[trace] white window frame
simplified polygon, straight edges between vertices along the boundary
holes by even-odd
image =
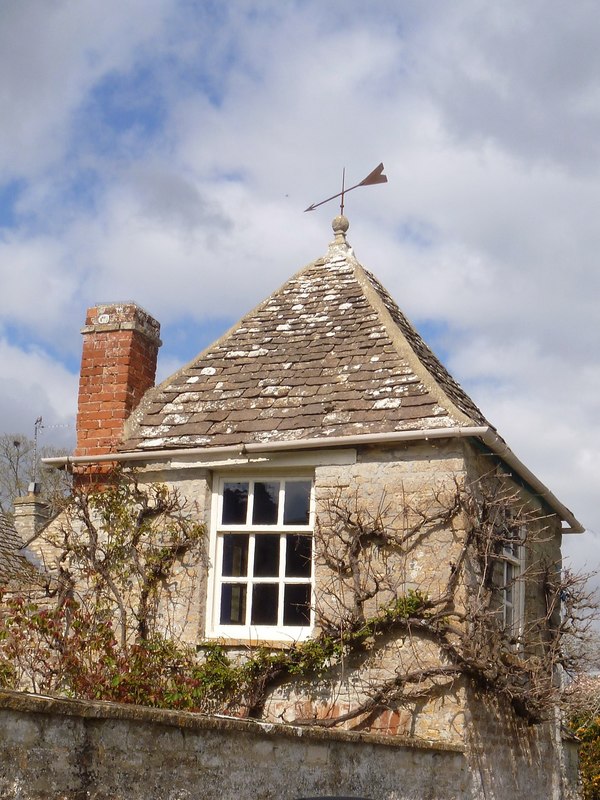
[[[525,587],[522,578],[525,568],[525,549],[524,545],[526,530],[524,526],[513,528],[507,527],[502,548],[502,569],[501,604],[503,626],[504,630],[514,638],[519,639],[523,633],[525,605]]]
[[[312,634],[314,627],[314,591],[315,559],[313,538],[310,578],[304,577],[297,578],[285,576],[284,535],[294,533],[314,536],[315,514],[314,479],[312,474],[236,474],[215,476],[212,500],[210,547],[210,565],[208,587],[206,622],[206,638],[230,639],[243,642],[278,641],[292,642],[305,640]],[[255,536],[258,532],[279,535],[280,547],[279,576],[262,578],[252,576]],[[310,624],[302,626],[285,626],[282,621],[283,613],[283,592],[286,584],[310,584]],[[261,583],[278,583],[278,625],[262,625],[250,624],[252,586]],[[305,525],[283,525],[284,495],[286,482],[310,481],[309,522]],[[280,482],[278,521],[272,525],[253,525],[252,520],[255,482]],[[231,577],[223,576],[223,538],[225,533],[240,533],[249,535],[247,576]],[[224,624],[220,623],[222,587],[225,582],[247,585],[246,606],[246,620],[248,624],[242,625]],[[247,518],[246,524],[222,524],[224,484],[239,483],[249,483]]]

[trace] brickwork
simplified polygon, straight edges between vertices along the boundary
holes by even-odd
[[[487,798],[529,798],[533,800],[577,800],[580,796],[578,790],[577,745],[573,740],[561,740],[559,719],[540,725],[531,726],[515,716],[505,703],[487,693],[481,693],[470,687],[466,691],[465,704],[466,714],[465,743],[468,767],[475,780],[475,795]]]
[[[158,350],[161,343],[159,338],[160,324],[142,309],[134,304],[98,305],[89,309],[82,333],[84,337],[79,388],[77,423],[77,443],[74,456],[96,456],[108,454],[114,450],[123,437],[124,425],[147,391],[154,385]],[[112,464],[77,465],[73,469],[75,485],[81,488],[97,486],[104,481],[112,466]]]
[[[86,324],[82,331],[84,338],[80,378],[77,423],[77,445],[74,456],[92,456],[110,453],[122,437],[124,423],[148,389],[154,385],[160,330],[159,324],[142,309],[133,304],[95,306],[87,311]]]

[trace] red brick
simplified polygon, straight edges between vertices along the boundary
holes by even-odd
[[[154,385],[158,346],[157,341],[136,330],[120,329],[109,331],[100,329],[84,334],[79,393],[77,444],[75,455],[98,455],[110,452],[121,437],[123,424],[131,412],[139,403],[145,392]],[[112,306],[89,308],[86,315],[86,325],[99,326],[98,318],[101,313],[109,313],[112,323],[135,321],[139,312],[133,304],[120,307]],[[106,466],[99,470],[90,466],[83,468],[79,466],[77,472],[77,482],[86,480],[89,473],[107,474]]]

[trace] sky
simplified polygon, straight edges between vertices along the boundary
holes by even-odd
[[[83,320],[87,306],[134,299],[163,324],[159,379],[176,370],[301,267],[326,252],[336,202],[305,214],[302,209],[338,191],[344,166],[349,184],[358,183],[382,160],[390,183],[358,189],[347,196],[348,237],[361,264],[373,271],[519,457],[588,527],[587,535],[565,537],[568,560],[576,569],[600,569],[600,269],[600,16],[596,0],[505,0],[501,3],[471,0],[230,0],[4,0],[0,12],[0,432],[33,434],[35,418],[43,416],[42,443],[72,447]]]

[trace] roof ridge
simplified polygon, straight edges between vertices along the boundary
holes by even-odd
[[[485,425],[495,429],[472,399],[439,359],[401,309],[388,291],[373,273],[356,261],[357,266],[366,280],[365,289],[372,290],[379,301],[373,304],[380,312],[384,309],[392,324],[394,333],[399,332],[414,358],[414,366],[425,371],[424,381],[430,391],[441,391],[443,402],[450,404],[459,420],[468,425]],[[406,351],[400,355],[407,356]]]

